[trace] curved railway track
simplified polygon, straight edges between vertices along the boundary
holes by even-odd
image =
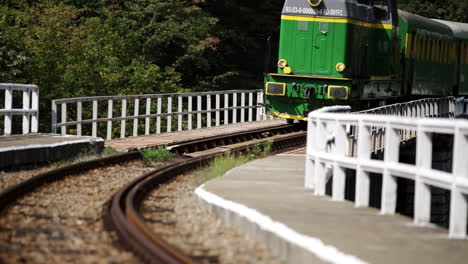
[[[296,127],[289,125],[278,126],[220,136],[210,137],[169,145],[170,150],[180,155],[179,161],[146,174],[128,184],[114,195],[109,205],[105,222],[109,224],[117,233],[122,243],[142,260],[148,263],[193,263],[192,258],[185,256],[182,252],[166,243],[163,238],[158,237],[151,229],[147,227],[140,211],[140,207],[147,194],[162,184],[166,183],[181,174],[206,165],[215,157],[227,151],[233,153],[240,153],[257,144],[267,141],[272,141],[274,150],[278,150],[305,144],[306,134]],[[6,189],[0,193],[0,212],[20,198],[36,189],[49,183],[59,181],[69,176],[89,170],[139,159],[139,152],[130,152],[96,160],[84,162],[59,169],[36,176],[16,186]]]

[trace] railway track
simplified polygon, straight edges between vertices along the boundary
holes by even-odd
[[[148,263],[192,263],[192,259],[180,251],[167,244],[164,239],[157,236],[146,224],[141,214],[141,205],[147,195],[157,187],[172,180],[178,175],[206,165],[216,156],[226,152],[237,153],[243,152],[254,145],[267,141],[272,141],[274,150],[305,144],[306,135],[296,127],[288,125],[282,125],[266,129],[237,133],[221,136],[211,137],[169,145],[168,148],[179,156],[174,163],[150,172],[134,180],[116,193],[109,204],[106,214],[106,222],[112,229],[116,230],[121,242],[142,260]],[[137,152],[130,152],[102,159],[80,163],[43,174],[26,181],[16,186],[6,189],[0,193],[0,200],[4,201],[0,206],[0,211],[5,209],[19,199],[39,188],[48,184],[61,181],[71,175],[110,166],[114,164],[128,163],[137,160],[141,155]]]

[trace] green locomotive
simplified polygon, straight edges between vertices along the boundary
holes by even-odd
[[[387,103],[423,97],[457,95],[468,95],[468,84],[465,80],[465,74],[468,74],[468,24],[433,20],[399,10],[395,0],[286,0],[282,11],[279,50],[278,72],[265,75],[265,102],[267,113],[290,120],[307,120],[307,113],[323,106],[342,104],[350,105],[356,110],[383,105]]]

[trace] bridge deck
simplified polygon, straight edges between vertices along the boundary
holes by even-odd
[[[141,148],[162,145],[170,143],[175,143],[188,140],[195,138],[200,138],[213,136],[250,130],[254,128],[259,128],[272,126],[281,124],[285,124],[285,120],[272,120],[270,121],[251,122],[243,123],[238,123],[215,127],[196,129],[185,131],[166,133],[126,138],[122,139],[109,140],[105,142],[105,146],[111,147],[119,151],[128,151]]]
[[[204,187],[197,190],[201,202],[228,223],[236,225],[256,239],[264,241],[281,257],[288,259],[288,263],[319,263],[328,261],[338,263],[465,263],[468,258],[468,240],[448,240],[448,230],[433,226],[421,227],[413,225],[412,219],[399,215],[381,215],[377,209],[367,208],[355,208],[352,202],[335,202],[328,198],[314,196],[311,191],[303,188],[305,158],[303,154],[286,154],[255,161],[234,169],[224,176],[207,183]]]
[[[76,156],[84,151],[90,151],[92,147],[95,150],[103,147],[103,140],[98,138],[71,136],[62,136],[54,134],[29,134],[25,135],[0,136],[0,170],[9,170],[24,166],[34,165],[68,159]]]

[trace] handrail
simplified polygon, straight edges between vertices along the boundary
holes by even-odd
[[[414,117],[410,115],[398,116],[357,113],[349,114],[344,114],[313,112],[309,115],[305,181],[306,188],[314,189],[315,195],[324,195],[327,181],[327,169],[331,171],[333,176],[332,191],[332,198],[339,201],[344,200],[345,188],[345,169],[356,170],[356,182],[355,203],[356,207],[369,207],[370,187],[370,174],[375,172],[383,175],[381,213],[386,214],[394,214],[396,210],[397,184],[397,177],[415,180],[415,206],[414,223],[419,224],[429,224],[431,203],[430,187],[434,186],[451,191],[449,238],[466,238],[468,202],[466,198],[468,193],[468,121],[459,119],[427,118],[420,118],[426,115],[432,116],[430,111],[424,110],[424,106],[417,106],[416,111],[421,117]],[[453,167],[451,173],[437,170],[431,167],[432,157],[432,134],[448,134],[454,136],[453,156]],[[416,139],[416,165],[410,165],[399,162],[399,148],[402,141],[402,135],[411,135],[414,134]],[[375,149],[372,132],[377,129],[384,131],[384,137],[383,144],[384,160],[377,160],[371,159],[371,154]],[[456,110],[459,105],[449,105],[453,102],[466,104],[465,100],[449,99],[443,108],[451,111],[438,111],[432,112],[444,115]],[[349,132],[350,128],[354,128],[354,139],[350,138]],[[356,152],[351,151],[349,145],[355,145]],[[436,102],[432,101],[417,100],[421,103]],[[354,144],[350,144],[351,140],[355,140]],[[436,105],[440,109],[441,105]]]
[[[11,135],[13,132],[12,120],[14,115],[23,115],[22,132],[23,134],[34,133],[38,133],[39,119],[39,87],[35,85],[18,84],[4,83],[0,83],[0,91],[5,91],[5,100],[4,107],[0,111],[0,115],[4,115],[4,124],[3,135]],[[23,105],[22,109],[13,108],[13,101],[16,97],[13,95],[16,90],[22,92]]]
[[[196,128],[208,127],[231,123],[258,121],[273,118],[265,116],[265,110],[263,106],[263,90],[230,90],[222,91],[178,94],[174,93],[166,94],[154,94],[119,96],[102,96],[60,99],[52,101],[52,133],[57,133],[57,128],[61,129],[61,134],[75,134],[79,136],[83,134],[83,125],[91,124],[91,136],[105,135],[107,140],[111,140],[115,134],[113,130],[114,122],[120,122],[120,138],[128,137],[127,121],[133,121],[133,132],[130,136],[137,136],[141,134],[148,135],[152,133],[163,133],[164,127],[166,132],[189,130]],[[71,117],[69,109],[69,104],[76,104],[76,114]],[[88,118],[83,119],[84,109],[88,105]],[[144,105],[145,109],[144,114],[140,113],[140,105]],[[103,122],[108,126],[97,126]],[[144,125],[140,124],[140,120],[144,120]],[[61,121],[57,120],[60,113]],[[129,115],[129,110],[134,113]],[[114,117],[117,113],[120,117]],[[255,109],[256,115],[252,114]]]

